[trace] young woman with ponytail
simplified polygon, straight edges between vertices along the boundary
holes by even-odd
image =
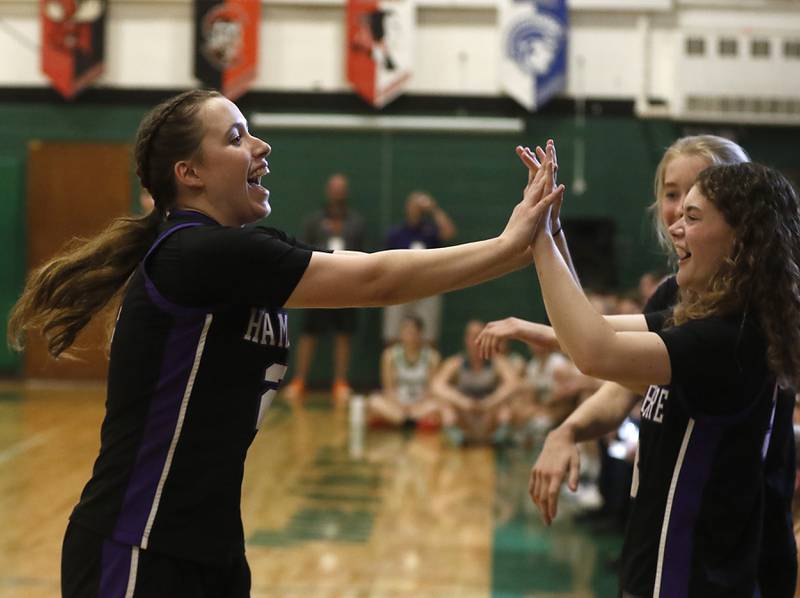
[[[245,454],[284,375],[288,361],[288,317],[284,308],[374,306],[401,303],[490,280],[531,263],[530,242],[544,208],[525,199],[515,207],[503,232],[492,239],[441,249],[387,251],[374,254],[317,251],[265,226],[246,226],[270,214],[269,191],[261,185],[271,147],[249,133],[246,121],[234,103],[213,91],[189,91],[164,102],[145,116],[138,131],[135,148],[138,177],[154,198],[155,209],[145,217],[119,219],[96,238],[77,243],[32,274],[11,316],[9,335],[13,345],[22,349],[26,334],[40,329],[54,357],[66,352],[84,325],[118,294],[122,298],[111,347],[106,413],[101,432],[101,447],[93,472],[70,519],[62,552],[62,592],[65,597],[238,597],[249,596],[250,574],[245,555],[239,504]]]

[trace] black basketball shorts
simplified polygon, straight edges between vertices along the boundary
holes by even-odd
[[[61,585],[63,598],[249,598],[251,581],[249,567],[244,554],[220,563],[209,564],[181,559],[111,541],[71,521],[65,534],[62,552]]]

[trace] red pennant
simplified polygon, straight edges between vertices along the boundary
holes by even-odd
[[[411,76],[414,18],[412,0],[348,0],[347,9],[347,77],[356,92],[375,107],[382,107],[401,94]]]
[[[106,0],[40,0],[40,16],[42,24],[42,70],[48,77],[57,91],[69,100],[93,82],[102,74],[104,65]]]
[[[195,0],[195,74],[205,85],[219,89],[223,94],[231,99],[235,99],[245,93],[256,76],[261,10],[261,0]]]

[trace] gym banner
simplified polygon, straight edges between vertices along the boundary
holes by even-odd
[[[411,77],[415,24],[415,8],[412,0],[347,0],[347,77],[354,90],[364,99],[378,109],[383,107],[402,93]]]
[[[530,111],[534,111],[566,88],[568,14],[565,0],[502,0],[499,7],[502,44],[500,74],[502,90]]]
[[[194,74],[205,86],[217,89],[230,99],[234,100],[246,92],[256,75],[261,9],[261,0],[194,0],[195,36],[194,61]]]
[[[107,10],[107,0],[40,0],[40,15],[42,27],[41,62],[42,71],[51,81],[54,88],[67,99],[71,99],[97,79],[102,74],[104,66],[105,34],[105,21]]]

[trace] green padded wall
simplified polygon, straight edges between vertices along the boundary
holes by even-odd
[[[352,204],[364,214],[369,228],[369,248],[379,250],[388,227],[402,218],[404,198],[413,189],[428,189],[453,218],[459,228],[458,242],[482,239],[500,232],[527,178],[513,151],[515,144],[543,143],[549,135],[557,140],[561,181],[567,184],[564,218],[610,218],[616,225],[615,245],[617,277],[622,288],[634,286],[643,271],[664,266],[664,259],[655,244],[646,207],[652,201],[652,175],[664,148],[685,130],[676,123],[619,116],[589,116],[581,126],[571,117],[545,117],[534,115],[528,118],[525,135],[502,135],[256,130],[273,147],[268,182],[273,210],[270,224],[298,235],[303,219],[322,204],[324,184],[330,173],[341,171],[351,178]],[[1,303],[5,315],[21,288],[25,269],[24,188],[27,143],[33,139],[88,141],[132,141],[139,120],[148,107],[69,104],[0,104],[0,211],[5,251],[0,256]],[[478,287],[446,295],[441,348],[446,355],[460,349],[464,322],[470,318],[490,319],[512,315],[542,320],[544,314],[533,269],[528,269]],[[783,168],[789,175],[797,174],[794,146],[798,129],[739,127],[728,130],[751,152],[753,158]],[[378,383],[377,356],[381,348],[379,310],[363,310],[355,342],[351,375],[356,386],[365,387]],[[579,196],[570,193],[578,137],[584,142],[586,192]],[[310,382],[327,382],[330,374],[330,348],[325,342],[320,346]],[[3,347],[0,351],[0,371],[18,373],[21,359]],[[293,316],[292,338],[297,340],[301,314]],[[244,111],[263,110],[269,107],[246,105]]]

